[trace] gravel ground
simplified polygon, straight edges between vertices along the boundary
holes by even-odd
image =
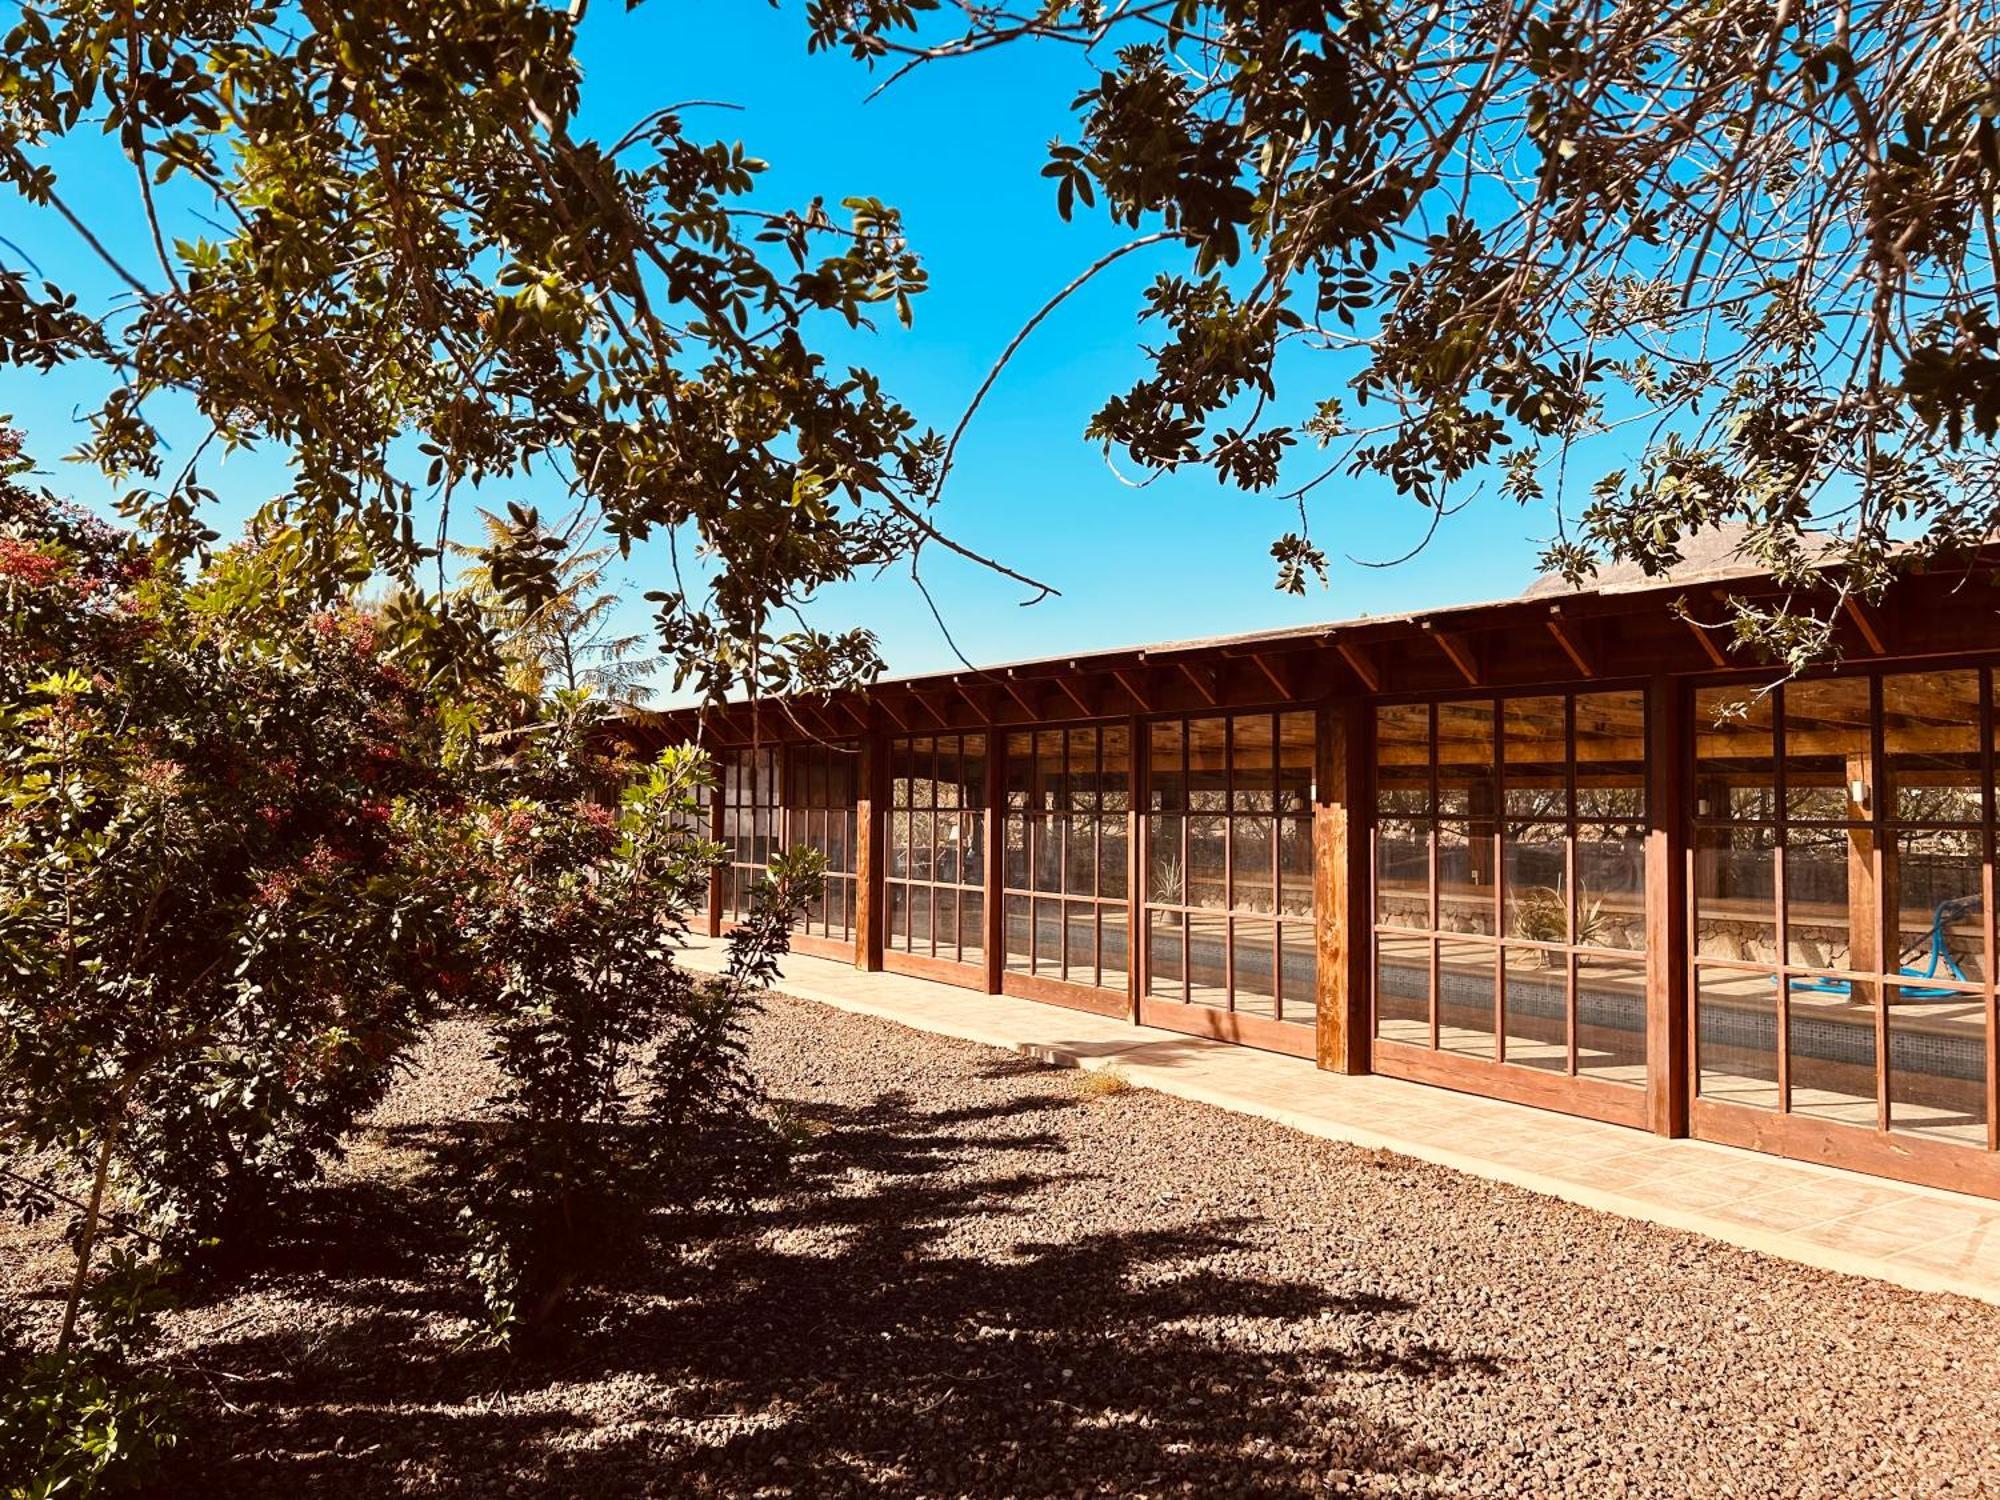
[[[240,1285],[174,1317],[175,1360],[205,1408],[174,1492],[212,1496],[1377,1494],[1915,1496],[2000,1494],[2000,1309],[1838,1277],[1135,1089],[1097,1095],[1078,1075],[802,1002],[774,999],[756,1034],[757,1065],[814,1133],[791,1190],[677,1255],[635,1250],[627,1283],[598,1293],[565,1351],[524,1361],[465,1346],[473,1299],[455,1275],[449,1216],[424,1179],[425,1146],[482,1097],[480,1040],[469,1026],[444,1026],[355,1154],[316,1195],[311,1218]],[[16,1291],[42,1278],[19,1242],[2,1247]]]

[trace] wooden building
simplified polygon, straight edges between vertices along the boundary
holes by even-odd
[[[1540,584],[1514,600],[1411,615],[885,681],[861,693],[645,715],[644,740],[698,739],[725,763],[709,816],[729,855],[712,888],[709,929],[725,930],[773,850],[802,842],[825,850],[832,874],[796,945],[814,955],[1312,1058],[1326,1070],[1385,1074],[1618,1123],[2000,1197],[1994,1010],[1995,669],[2000,666],[2000,593],[1986,571],[1912,576],[1841,618],[1837,667],[1774,687],[1772,669],[1740,666],[1723,649],[1722,598],[1772,589],[1725,559],[1661,582],[1609,574],[1583,593]]]

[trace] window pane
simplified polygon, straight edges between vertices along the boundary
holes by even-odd
[[[1430,824],[1390,818],[1378,821],[1375,840],[1375,922],[1426,931],[1432,927],[1429,887]]]
[[[1004,866],[1003,881],[1008,888],[1029,889],[1029,820],[1021,816],[1009,816],[1005,822]]]
[[[1035,734],[1036,784],[1035,805],[1045,810],[1064,810],[1067,805],[1068,792],[1064,754],[1063,734],[1061,730],[1042,730]]]
[[[1188,965],[1189,999],[1194,1003],[1220,1007],[1227,1006],[1227,916],[1221,913],[1196,911],[1188,914]]]
[[[1422,814],[1430,810],[1430,748],[1429,707],[1422,704],[1380,706],[1376,711],[1376,752],[1377,810],[1386,813]]]
[[[910,888],[909,895],[911,918],[911,941],[913,952],[931,953],[932,915],[932,891],[930,887],[916,886]]]
[[[1034,889],[1041,892],[1055,893],[1060,891],[1063,866],[1063,846],[1068,820],[1059,814],[1034,820]]]
[[[1128,894],[1129,823],[1127,815],[1122,813],[1104,817],[1099,824],[1098,889],[1101,896],[1123,900]]]
[[[1971,995],[1936,996],[1907,988],[1892,991],[1888,1014],[1890,1123],[1893,1130],[1977,1148],[1986,1146],[1986,1007],[1983,998]]]
[[[1006,803],[1009,808],[1026,808],[1032,804],[1035,790],[1035,763],[1032,734],[1015,732],[1006,737],[1005,787]]]
[[[1066,977],[1073,982],[1086,985],[1095,985],[1095,955],[1096,951],[1095,908],[1090,903],[1068,903],[1065,912],[1065,949]]]
[[[1496,809],[1496,758],[1494,738],[1494,705],[1489,699],[1437,705],[1438,806],[1441,813],[1470,814],[1490,813]]]
[[[1874,925],[1872,833],[1866,828],[1827,827],[1802,824],[1789,828],[1784,858],[1788,928],[1788,962],[1813,969],[1878,969],[1871,933]]]
[[[1273,911],[1274,820],[1267,817],[1239,816],[1230,820],[1234,909],[1268,914]]]
[[[889,903],[888,924],[885,940],[889,946],[905,951],[909,950],[910,888],[902,883],[891,883],[888,887]]]
[[[969,963],[981,962],[984,951],[984,896],[980,891],[968,889],[958,892],[959,932],[962,960]]]
[[[1556,951],[1508,946],[1503,951],[1503,1019],[1506,1063],[1562,1073],[1568,1072],[1567,956]]]
[[[1095,728],[1074,728],[1067,732],[1066,769],[1068,778],[1069,806],[1078,811],[1095,811],[1099,804],[1097,777],[1098,737]]]
[[[1701,956],[1776,964],[1778,959],[1775,896],[1775,835],[1772,830],[1754,825],[1700,830],[1696,837],[1693,881],[1695,905],[1695,950]]]
[[[1528,819],[1559,819],[1568,816],[1567,757],[1565,737],[1565,699],[1560,696],[1509,698],[1502,703],[1506,810],[1509,814]]]
[[[1278,847],[1279,910],[1282,915],[1312,917],[1314,903],[1312,824],[1308,817],[1286,817],[1277,821]]]
[[[1148,839],[1147,883],[1146,897],[1152,903],[1176,906],[1186,904],[1186,888],[1182,844],[1182,836],[1185,820],[1176,815],[1153,815],[1147,819]]]
[[[1772,975],[1702,967],[1698,970],[1697,1015],[1698,1088],[1702,1098],[1769,1109],[1778,1109],[1776,1036],[1777,990]]]
[[[960,805],[968,808],[983,809],[987,803],[986,784],[986,771],[987,757],[986,738],[982,733],[962,736],[960,772],[964,788]]]
[[[1437,828],[1438,925],[1440,931],[1489,935],[1495,934],[1494,825],[1489,822],[1469,824],[1442,821]]]
[[[1187,905],[1222,910],[1227,906],[1226,875],[1226,841],[1228,819],[1218,816],[1192,816],[1187,819]]]
[[[953,959],[958,958],[957,947],[958,916],[957,911],[958,891],[950,887],[937,887],[934,892],[934,926],[938,956]]]
[[[1902,973],[1941,984],[1959,980],[1982,983],[1987,975],[1982,906],[1983,836],[1979,829],[1905,829],[1895,832],[1893,872],[1899,967]],[[1904,998],[1929,999],[1905,987]]]
[[[1977,672],[1962,671],[1885,676],[1882,683],[1885,778],[1890,798],[1885,804],[1890,816],[1900,820],[1926,822],[1979,822],[1983,816],[1981,758],[1979,753],[1980,685]]]
[[[1231,770],[1232,774],[1232,808],[1238,812],[1269,812],[1275,809],[1275,717],[1258,714],[1239,716],[1232,720]]]
[[[1148,748],[1149,806],[1155,810],[1179,810],[1185,806],[1185,784],[1183,762],[1183,725],[1180,720],[1155,722],[1150,726]]]
[[[1495,989],[1497,949],[1491,942],[1440,938],[1438,953],[1439,1050],[1488,1059],[1495,1058]]]
[[[1645,701],[1642,692],[1580,694],[1574,699],[1577,816],[1630,820],[1643,819],[1645,808]]]
[[[1792,1113],[1874,1129],[1877,1123],[1877,1050],[1873,995],[1869,986],[1820,988],[1809,980],[1792,980],[1787,1031]]]
[[[1004,919],[1005,965],[1007,969],[1018,972],[1028,972],[1031,968],[1031,905],[1027,897],[1009,895],[1005,898]]]
[[[941,808],[956,809],[966,805],[962,792],[959,740],[955,737],[944,737],[936,740],[936,767],[933,793],[936,806]]]
[[[1280,932],[1281,987],[1281,1019],[1288,1023],[1310,1026],[1316,1024],[1317,972],[1316,934],[1311,924],[1303,922],[1284,922]]]
[[[1646,967],[1642,960],[1578,957],[1576,971],[1577,1073],[1642,1088],[1646,1085]]]
[[[1430,971],[1431,939],[1379,933],[1376,938],[1375,1008],[1377,1037],[1428,1048],[1430,1044]]]
[[[1867,818],[1867,810],[1850,799],[1849,782],[1868,786],[1871,736],[1869,682],[1865,677],[1789,683],[1783,690],[1787,814],[1794,819]]]
[[[1036,971],[1041,974],[1055,976],[1061,975],[1063,944],[1063,919],[1062,906],[1059,900],[1037,898],[1034,904]]]
[[[958,821],[958,845],[960,853],[957,877],[960,883],[971,886],[979,886],[985,884],[984,814],[976,811],[961,814]]]
[[[1503,844],[1507,937],[1534,942],[1563,944],[1569,942],[1567,857],[1563,825],[1545,822],[1509,824]]]
[[[1126,911],[1118,907],[1102,907],[1099,912],[1100,934],[1100,987],[1124,993],[1129,986],[1128,971],[1129,961]]]
[[[1131,807],[1131,776],[1130,735],[1125,725],[1106,726],[1101,733],[1102,768],[1100,781],[1101,805],[1106,812],[1124,813]]]
[[[1645,947],[1645,849],[1643,836],[1630,825],[1604,827],[1579,824],[1576,835],[1575,854],[1577,898],[1573,941],[1580,946],[1643,951]]]
[[[1776,814],[1772,698],[1741,687],[1701,688],[1696,694],[1693,730],[1696,742],[1695,809],[1698,817],[1722,819],[1769,819]]]
[[[1236,1012],[1276,1020],[1276,924],[1265,919],[1236,917],[1233,929],[1234,946],[1232,968],[1234,983],[1234,1008]]]
[[[1097,877],[1095,835],[1097,819],[1085,814],[1071,818],[1067,847],[1065,888],[1070,894],[1092,896],[1096,894]]]
[[[1279,721],[1278,811],[1302,814],[1310,812],[1314,788],[1314,776],[1316,752],[1316,716],[1310,712],[1281,714]]]
[[[1189,779],[1188,786],[1189,808],[1196,811],[1221,812],[1226,810],[1227,776],[1226,730],[1227,720],[1220,717],[1193,719],[1188,724]]]
[[[1177,1001],[1185,998],[1184,986],[1183,919],[1179,912],[1148,913],[1147,994]]]

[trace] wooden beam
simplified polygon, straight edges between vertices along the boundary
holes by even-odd
[[[1264,654],[1253,654],[1250,658],[1260,672],[1272,685],[1284,701],[1290,701],[1294,696],[1294,690],[1290,682],[1276,669]]]
[[[1347,664],[1370,692],[1380,692],[1382,688],[1382,675],[1376,662],[1364,646],[1359,643],[1341,640],[1335,643],[1337,649]]]
[[[959,678],[953,677],[953,685],[959,695],[972,709],[977,717],[982,723],[991,721],[993,717],[989,700],[982,695],[976,694],[973,689]]]
[[[878,971],[882,968],[883,859],[884,810],[888,802],[887,745],[883,736],[871,735],[863,738],[857,772],[857,798],[855,827],[854,936],[854,966],[865,971]]]
[[[1151,713],[1152,704],[1147,696],[1136,683],[1131,675],[1122,670],[1114,669],[1110,674],[1123,690],[1127,693],[1142,712]]]
[[[1551,608],[1550,616],[1546,623],[1547,629],[1581,675],[1587,679],[1599,676],[1592,655],[1585,646],[1575,625],[1561,618],[1559,606]]]
[[[1349,697],[1330,702],[1319,710],[1312,831],[1313,893],[1317,987],[1315,1054],[1319,1068],[1346,1074],[1370,1071],[1369,854],[1366,749],[1368,710],[1364,699]]]
[[[1724,654],[1711,638],[1709,627],[1689,615],[1683,615],[1683,619],[1696,640],[1714,667],[1721,668],[1726,667],[1727,661]]]
[[[1844,609],[1862,636],[1872,654],[1879,656],[1888,654],[1883,633],[1878,618],[1866,602],[1850,593],[1843,596]]]
[[[1439,628],[1432,622],[1426,621],[1421,625],[1424,632],[1432,638],[1470,686],[1478,686],[1480,682],[1476,661],[1468,641],[1456,634]]]
[[[1187,660],[1180,660],[1175,664],[1205,702],[1214,707],[1219,701],[1213,673],[1203,673]]]
[[[885,696],[878,696],[869,700],[901,730],[907,733],[911,727],[909,721],[891,707]]]
[[[1679,685],[1663,673],[1653,677],[1648,688],[1646,779],[1647,826],[1644,847],[1645,884],[1647,1120],[1654,1134],[1671,1137],[1685,1136],[1689,1130],[1690,1044],[1686,916],[1688,860],[1685,840],[1684,717]]]
[[[949,729],[953,727],[950,718],[915,689],[907,689],[910,699],[924,709],[930,716],[936,720],[939,727]]]
[[[1059,690],[1073,702],[1086,717],[1096,717],[1099,713],[1098,707],[1087,699],[1073,683],[1069,675],[1059,675],[1054,679]]]
[[[1014,675],[1011,671],[1000,682],[1007,693],[1023,711],[1030,721],[1038,721],[1043,717],[1039,704],[1026,695],[1016,681]]]

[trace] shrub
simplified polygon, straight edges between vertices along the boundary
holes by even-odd
[[[607,775],[590,751],[595,717],[583,698],[564,697],[551,726],[521,756],[514,800],[478,809],[469,821],[466,864],[481,880],[482,999],[494,1025],[494,1055],[506,1082],[498,1098],[501,1127],[472,1157],[463,1216],[492,1336],[508,1343],[546,1328],[577,1281],[627,1253],[650,1213],[704,1203],[742,1201],[772,1179],[784,1160],[781,1131],[766,1117],[744,1059],[743,1023],[788,943],[789,929],[819,881],[815,855],[780,857],[752,919],[733,936],[726,976],[699,978],[674,962],[685,913],[702,893],[721,850],[692,831],[695,791],[711,777],[705,756],[690,749],[671,750],[626,789],[616,809],[591,799]]]

